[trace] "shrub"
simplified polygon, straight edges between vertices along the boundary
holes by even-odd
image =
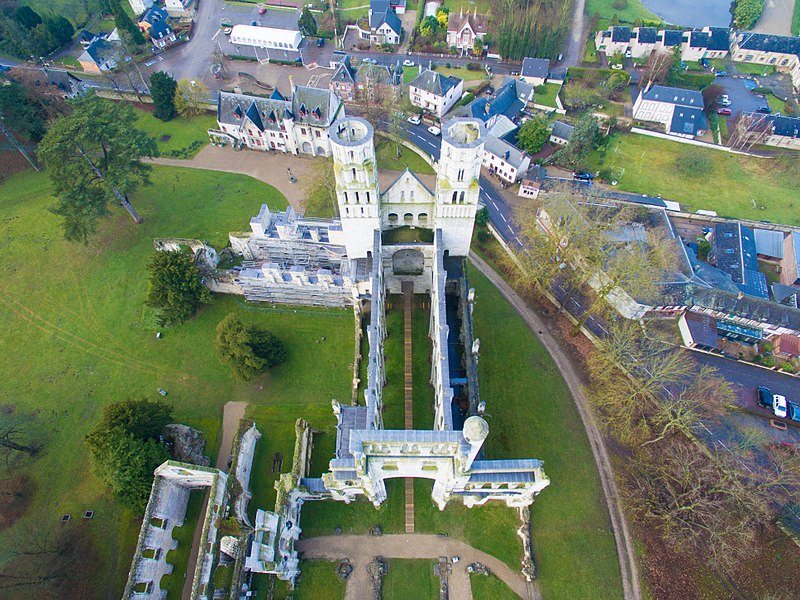
[[[466,66],[467,70],[472,71],[480,71],[482,68],[481,64],[478,63],[468,62]]]
[[[780,369],[788,373],[793,373],[797,370],[796,369],[793,364],[788,362],[785,362],[780,365]]]
[[[613,4],[612,4],[614,9],[619,10],[623,10],[628,7],[628,0],[614,0]]]
[[[692,148],[681,153],[676,159],[675,164],[678,171],[685,176],[696,178],[706,175],[712,170],[713,163],[706,150]]]
[[[762,366],[773,368],[776,364],[776,360],[774,356],[768,355],[770,356],[765,356],[761,362]]]

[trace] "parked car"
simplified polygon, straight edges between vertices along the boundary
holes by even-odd
[[[432,126],[428,127],[428,132],[435,136],[439,136],[441,132],[440,128],[436,126]]]
[[[316,43],[317,47],[323,47],[325,43],[325,39],[321,37],[319,37]]]
[[[487,95],[493,95],[495,91],[495,90],[492,86],[488,86],[485,91]]]
[[[405,59],[403,62],[403,66],[407,67],[411,67],[415,66],[415,62],[414,61],[409,59]]]
[[[787,414],[787,404],[785,396],[777,394],[773,395],[773,413],[779,418],[786,418]]]
[[[788,415],[789,419],[794,420],[792,421],[800,422],[800,404],[793,402],[788,402]]]
[[[229,27],[225,27],[223,31],[224,35],[230,35],[232,30],[233,29]]]
[[[158,388],[158,390],[159,394],[163,396],[167,396],[167,391],[162,388]]]
[[[732,115],[732,109],[728,107],[723,107],[725,108],[720,108],[717,110],[717,114],[722,115]]]
[[[709,63],[708,59],[704,58],[702,60],[701,58],[700,64],[703,66],[701,67],[707,68],[709,67]]]
[[[727,72],[728,71],[722,70],[718,71],[715,74],[716,77],[725,77],[728,75]]]
[[[611,69],[617,70],[621,70],[624,68],[622,64],[620,63],[616,63],[618,64],[613,64],[611,67]]]
[[[771,114],[772,112],[772,108],[767,105],[765,106],[761,106],[756,109],[758,113],[767,114]]]
[[[629,49],[625,51],[625,56],[626,58],[630,58],[632,57],[632,53],[630,49]]]
[[[730,99],[728,95],[727,94],[720,96],[719,103],[723,106],[729,106],[732,104]]]
[[[377,60],[372,58],[366,57],[368,58],[363,58],[362,61],[363,63],[372,64],[377,64]]]
[[[413,115],[407,119],[408,123],[409,123],[413,125],[419,125],[421,121],[418,115]]]
[[[759,386],[757,389],[757,401],[759,405],[765,408],[772,408],[772,393],[770,389],[764,386]]]
[[[590,181],[594,179],[594,175],[592,173],[586,172],[577,172],[573,174],[573,178],[577,180],[588,181]]]

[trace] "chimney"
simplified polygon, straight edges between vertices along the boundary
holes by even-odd
[[[293,75],[289,75],[290,88],[290,92],[292,96],[295,94],[295,88],[296,88]]]
[[[463,5],[461,5],[460,10],[460,17],[463,18]]]
[[[474,18],[478,17],[477,16],[477,6],[475,6],[474,13]]]

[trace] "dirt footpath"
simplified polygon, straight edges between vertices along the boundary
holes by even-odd
[[[226,471],[232,448],[233,439],[238,428],[239,422],[244,416],[248,403],[245,401],[231,402],[225,403],[224,408],[222,426],[222,437],[215,467]]]
[[[345,600],[371,600],[373,596],[367,566],[375,556],[404,559],[431,559],[431,570],[434,560],[441,556],[458,556],[460,560],[455,564],[449,578],[450,596],[455,600],[472,600],[470,581],[465,567],[474,562],[483,563],[516,594],[522,598],[527,598],[526,582],[522,575],[496,558],[478,550],[459,540],[427,534],[415,534],[409,535],[397,534],[378,537],[348,535],[319,537],[300,540],[297,545],[303,560],[315,559],[336,560],[348,558],[354,567],[348,581]]]

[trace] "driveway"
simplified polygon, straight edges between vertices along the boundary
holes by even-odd
[[[728,77],[717,77],[714,83],[721,86],[725,90],[724,93],[728,95],[731,102],[731,108],[733,113],[732,118],[742,112],[751,112],[755,111],[760,107],[768,105],[765,98],[752,92],[747,86],[753,87],[757,84],[755,80],[751,79]]]
[[[760,33],[787,36],[791,36],[791,25],[794,5],[796,0],[767,0],[764,4],[763,11],[761,16],[753,31]]]

